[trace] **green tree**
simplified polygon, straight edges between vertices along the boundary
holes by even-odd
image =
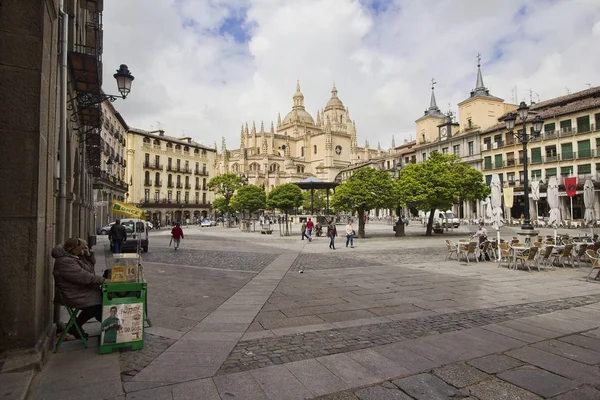
[[[483,199],[489,194],[490,190],[484,183],[482,174],[465,163],[461,163],[459,157],[452,155],[443,155],[434,151],[426,161],[416,164],[411,164],[403,168],[396,183],[398,195],[401,203],[410,205],[424,211],[431,211],[427,225],[426,235],[430,237],[432,233],[434,214],[435,209],[446,210],[462,199],[467,200],[478,200]]]
[[[337,187],[331,201],[332,208],[337,211],[358,212],[359,224],[358,234],[360,238],[365,238],[365,225],[364,216],[366,212],[376,208],[394,208],[398,200],[394,197],[394,186],[392,178],[390,174],[384,171],[380,171],[369,167],[364,167],[359,169],[346,181]]]
[[[237,190],[244,185],[244,182],[240,176],[233,174],[224,174],[212,178],[207,184],[208,188],[214,191],[218,195],[222,196],[224,202],[219,204],[220,205],[219,209],[223,212],[230,214],[231,210],[230,203],[231,199]],[[231,225],[231,215],[229,215],[229,225]]]
[[[326,197],[328,189],[315,189],[313,195],[313,202],[311,205],[311,193],[309,189],[303,192],[303,198],[302,208],[307,212],[311,212],[311,210],[320,211],[325,209],[327,204],[327,197]]]
[[[286,215],[285,236],[289,235],[288,215],[291,210],[298,207],[302,204],[303,198],[302,190],[295,184],[288,183],[277,186],[268,194],[267,202],[267,206],[272,209],[279,209]]]
[[[260,209],[264,209],[266,206],[266,194],[261,187],[254,185],[246,185],[239,188],[230,201],[230,207],[234,210],[244,213],[246,209],[249,211],[250,215]]]

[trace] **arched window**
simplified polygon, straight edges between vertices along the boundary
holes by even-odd
[[[168,185],[171,186],[172,186],[172,174],[169,174],[168,177]]]
[[[181,146],[180,145],[176,145],[175,148],[176,150],[180,150],[181,148]]]
[[[155,186],[159,186],[160,180],[160,173],[155,173]]]
[[[177,185],[180,185],[181,183],[181,177],[179,174],[176,178]]]
[[[189,152],[189,147],[187,146],[185,146],[184,149],[185,152]]]
[[[304,157],[305,155],[305,147],[301,147],[301,157]]]
[[[145,182],[147,185],[150,181],[150,175],[149,171],[146,171],[145,174]]]
[[[199,177],[196,177],[195,180],[195,182],[196,190],[199,186]]]
[[[340,115],[340,123],[343,123],[343,117],[344,116]]]
[[[143,143],[150,143],[150,139],[146,137],[143,138]]]
[[[205,190],[206,190],[206,178],[203,178],[203,184],[202,189]]]
[[[187,187],[189,184],[189,176],[186,176],[185,179],[185,183]]]
[[[317,154],[317,145],[314,145],[314,154]]]

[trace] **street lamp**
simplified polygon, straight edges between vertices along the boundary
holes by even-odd
[[[517,112],[522,122],[523,126],[521,134],[514,134],[516,138],[520,139],[523,145],[524,184],[525,211],[524,214],[525,218],[521,228],[523,230],[533,230],[533,226],[531,225],[529,207],[528,168],[527,147],[530,137],[527,133],[526,129],[526,125],[529,109],[525,102],[521,102],[517,110]],[[535,136],[540,133],[544,122],[540,115],[537,115],[532,122],[532,132]],[[510,111],[504,119],[507,130],[513,132],[516,120],[516,116]]]
[[[115,95],[103,93],[82,92],[77,94],[77,100],[80,106],[80,107],[87,108],[101,103],[107,100],[114,103],[118,98],[125,99],[130,92],[132,83],[135,77],[130,72],[126,64],[121,64],[119,68],[113,76],[117,82],[117,88],[121,95]]]

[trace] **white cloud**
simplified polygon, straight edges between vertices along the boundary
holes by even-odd
[[[429,105],[429,80],[435,76],[438,104],[444,112],[466,98],[476,82],[476,53],[482,53],[484,81],[493,94],[512,102],[515,86],[518,100],[529,99],[529,91],[544,99],[587,88],[586,84],[599,85],[596,72],[600,59],[596,41],[600,32],[600,2],[588,0],[570,2],[546,0],[531,1],[513,0],[490,2],[463,0],[420,1],[380,0],[376,4],[386,4],[374,13],[365,0],[153,0],[150,7],[147,0],[105,0],[104,15],[104,90],[114,94],[112,74],[120,63],[126,63],[136,77],[132,91],[127,100],[114,103],[130,125],[142,128],[157,127],[157,120],[168,133],[178,136],[183,132],[208,145],[225,135],[229,148],[238,147],[240,124],[255,120],[258,127],[263,119],[267,128],[279,111],[283,117],[291,108],[296,79],[300,79],[307,109],[312,115],[327,103],[334,80],[340,97],[356,121],[360,144],[368,137],[372,147],[379,141],[387,148],[394,133],[398,142],[414,134],[414,122]],[[228,29],[235,19],[243,24],[234,30]],[[242,35],[249,40],[236,41]]]

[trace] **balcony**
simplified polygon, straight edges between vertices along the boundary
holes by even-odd
[[[157,170],[163,171],[163,165],[158,163],[159,164],[155,163],[145,162],[144,161],[143,168]]]
[[[512,159],[507,159],[506,161],[506,165],[507,167],[514,166],[515,164],[515,160],[514,158]]]
[[[592,149],[584,151],[579,151],[577,155],[577,159],[581,159],[590,158],[594,157],[594,150]]]
[[[493,169],[493,164],[491,163],[485,163],[483,169],[485,170],[489,170]]]
[[[191,190],[191,184],[185,184],[185,186],[184,186],[186,190]]]
[[[154,186],[157,187],[161,187],[162,185],[162,181],[158,180],[155,180],[154,182]]]
[[[148,187],[151,186],[152,186],[152,181],[148,180],[145,180],[144,182],[144,186]]]
[[[166,167],[167,172],[177,172],[175,168],[171,165],[167,165],[167,169]]]
[[[181,183],[177,183],[176,186],[176,188],[181,189],[183,189],[183,185]]]
[[[574,160],[576,157],[576,153],[574,152],[570,152],[566,153],[561,153],[560,158],[562,160]]]
[[[102,189],[104,185],[110,186],[118,190],[127,191],[129,186],[129,185],[115,176],[105,171],[101,171],[99,175],[96,179],[93,186],[94,189]]]
[[[182,169],[181,167],[181,172],[182,172],[186,174],[192,174],[192,169],[188,167],[183,167]]]
[[[546,155],[545,158],[546,162],[555,162],[559,160],[559,156],[556,154],[552,154],[550,155]]]
[[[202,170],[196,169],[195,172],[196,175],[203,176],[207,176],[209,175],[207,170],[205,169]]]
[[[195,185],[195,190],[202,190],[202,189],[201,185]]]
[[[174,188],[174,184],[172,182],[168,182],[167,184],[167,188]]]

